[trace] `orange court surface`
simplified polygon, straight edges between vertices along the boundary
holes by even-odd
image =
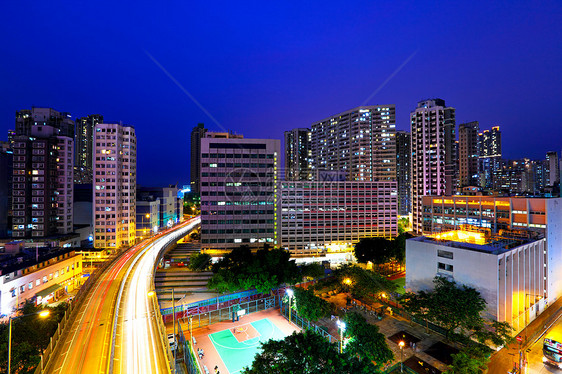
[[[278,309],[270,309],[242,316],[238,322],[221,322],[199,328],[194,329],[193,333],[196,343],[193,347],[203,374],[206,366],[210,374],[214,374],[216,365],[220,374],[238,374],[245,367],[250,366],[256,353],[258,353],[260,344],[271,339],[280,340],[296,331],[301,331],[298,327],[288,322],[280,313]],[[188,325],[181,323],[187,342],[190,339]],[[203,357],[199,358],[198,352],[201,348],[204,353]]]

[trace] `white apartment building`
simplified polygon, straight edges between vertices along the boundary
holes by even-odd
[[[266,243],[276,247],[279,241],[276,221],[278,208],[278,184],[280,141],[276,139],[207,138],[201,138],[201,248],[229,249],[243,245],[262,246]]]
[[[127,247],[135,243],[136,223],[136,165],[137,145],[134,127],[126,125],[104,123],[95,125],[93,151],[94,163],[93,177],[94,181],[93,196],[94,248],[118,248]]]
[[[413,222],[413,231],[421,234],[422,197],[426,195],[452,195],[455,184],[456,164],[454,155],[455,133],[455,108],[445,107],[445,101],[441,99],[432,99],[419,102],[416,109],[410,113],[411,125],[411,146],[412,156],[411,191]]]
[[[59,294],[73,290],[79,287],[82,276],[82,255],[69,250],[40,257],[38,261],[24,262],[3,268],[0,272],[0,315],[6,315],[12,313],[18,306],[30,299],[36,298],[36,304],[41,304],[53,302]]]
[[[393,181],[367,182],[359,181],[335,181],[323,182],[301,181],[285,181],[280,183],[281,203],[280,223],[281,231],[281,247],[295,253],[301,253],[323,251],[343,251],[348,250],[362,238],[379,236],[389,238],[397,235],[397,183]]]

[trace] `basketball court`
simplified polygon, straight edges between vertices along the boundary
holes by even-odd
[[[196,354],[200,348],[204,353],[202,358],[197,357],[204,374],[206,368],[212,374],[216,365],[221,374],[238,374],[245,367],[250,366],[255,356],[259,351],[260,343],[265,342],[271,339],[280,340],[289,335],[294,331],[300,331],[297,327],[282,317],[276,308],[241,316],[238,322],[221,322],[193,330],[193,335],[196,342],[194,346]],[[189,337],[188,329],[184,329],[188,341]]]

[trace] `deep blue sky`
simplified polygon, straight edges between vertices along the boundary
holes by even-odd
[[[457,123],[479,120],[481,128],[501,125],[505,158],[543,158],[547,150],[562,149],[562,1],[523,2],[428,2],[369,1],[241,2],[183,1],[117,3],[113,1],[67,2],[5,1],[0,9],[0,130],[5,140],[7,130],[14,127],[14,111],[40,105],[71,112],[74,117],[101,112],[107,120],[121,120],[136,126],[139,145],[139,184],[187,183],[189,179],[189,132],[200,121],[212,129],[221,130],[147,55],[148,51],[223,127],[251,137],[282,138],[283,130],[308,126],[311,122],[362,104],[413,52],[414,56],[367,104],[397,104],[397,129],[408,129],[409,113],[420,99],[439,96],[457,109]]]

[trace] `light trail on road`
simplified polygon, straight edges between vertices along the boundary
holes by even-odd
[[[62,337],[44,372],[53,373],[170,373],[168,354],[167,338],[161,334],[154,308],[158,304],[153,302],[148,294],[152,287],[154,264],[160,251],[169,244],[188,234],[199,224],[200,218],[195,218],[162,233],[131,248],[102,273],[97,282],[92,288],[77,312],[68,334]]]

